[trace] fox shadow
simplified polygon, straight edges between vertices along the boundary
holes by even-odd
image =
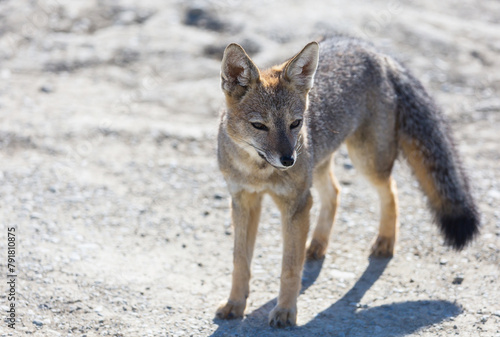
[[[268,314],[277,303],[277,298],[273,299],[247,315],[242,319],[228,321],[215,318],[213,322],[219,326],[211,336],[250,336],[254,335],[265,336],[297,335],[302,336],[318,334],[322,335],[341,336],[404,336],[420,329],[440,322],[446,319],[457,316],[461,311],[460,307],[448,301],[436,300],[409,301],[389,304],[368,308],[359,307],[358,304],[364,295],[380,277],[391,260],[371,258],[367,268],[355,284],[345,295],[306,324],[301,326],[283,329],[273,329],[268,326],[267,318]],[[302,280],[302,293],[314,283],[319,275],[323,265],[324,260],[317,261],[307,261],[305,265]]]

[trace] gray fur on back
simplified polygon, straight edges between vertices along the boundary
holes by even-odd
[[[370,118],[385,118],[384,114],[393,114],[396,104],[396,98],[391,84],[387,76],[384,61],[385,56],[377,52],[375,48],[366,42],[357,39],[345,37],[335,37],[320,43],[320,57],[314,85],[309,95],[310,101],[307,119],[308,123],[308,134],[314,136],[309,139],[315,152],[314,156],[317,163],[322,161],[340,146],[347,137]]]

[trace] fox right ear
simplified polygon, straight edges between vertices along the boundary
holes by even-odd
[[[238,98],[242,97],[251,84],[255,83],[259,80],[260,76],[259,70],[254,64],[241,46],[237,44],[233,43],[226,47],[223,58],[221,68],[221,86],[224,92],[231,97]]]

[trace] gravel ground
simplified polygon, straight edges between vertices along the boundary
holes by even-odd
[[[496,1],[355,1],[348,2],[322,0],[310,5],[296,1],[162,1],[158,0],[126,1],[0,0],[0,247],[0,263],[3,287],[0,302],[3,319],[9,309],[7,278],[7,228],[16,227],[16,330],[11,329],[2,321],[0,336],[322,336],[500,336],[500,208],[500,150],[500,3]],[[342,185],[341,206],[326,259],[305,266],[297,327],[278,331],[267,326],[267,317],[278,295],[281,248],[279,214],[270,199],[266,199],[253,264],[252,290],[244,320],[214,320],[215,309],[229,293],[232,264],[232,230],[229,224],[229,197],[215,159],[215,141],[219,109],[223,101],[218,79],[222,50],[230,42],[241,42],[260,67],[283,61],[310,41],[334,30],[365,38],[406,63],[442,105],[451,123],[482,215],[482,232],[475,242],[459,254],[445,246],[425,207],[425,200],[404,162],[398,162],[394,170],[400,193],[401,230],[394,259],[369,260],[369,248],[378,227],[378,202],[375,193],[353,168],[344,147],[337,152],[335,171]]]

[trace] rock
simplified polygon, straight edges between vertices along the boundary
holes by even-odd
[[[190,26],[194,26],[196,27],[214,31],[221,32],[226,28],[226,25],[205,8],[201,7],[192,7],[187,9],[185,13],[184,24]]]
[[[250,38],[244,38],[240,43],[241,45],[250,56],[252,56],[260,52],[261,50],[261,45],[257,42],[254,40]]]
[[[458,285],[462,284],[462,283],[464,280],[464,276],[461,274],[460,274],[456,276],[452,282],[452,284],[456,284]]]
[[[217,44],[215,45],[209,45],[205,46],[203,50],[203,54],[208,57],[220,60],[222,59],[223,53],[227,45],[228,44]]]
[[[344,280],[347,279],[351,279],[355,278],[355,274],[351,272],[347,272],[338,270],[336,269],[332,269],[330,272],[330,274],[333,278],[338,279]]]
[[[138,61],[140,57],[140,53],[138,50],[130,48],[120,48],[115,51],[112,62],[113,63],[119,66],[124,66],[134,62]]]
[[[128,25],[133,24],[136,20],[136,13],[132,10],[127,10],[123,11],[118,14],[115,22],[120,25]]]
[[[43,216],[39,213],[34,212],[30,214],[30,219],[39,219]]]
[[[43,326],[43,322],[42,322],[38,320],[33,320],[33,321],[32,323],[38,327],[42,327]]]
[[[480,112],[487,112],[500,111],[500,99],[492,98],[494,99],[484,100],[479,102],[474,106],[475,110],[476,110]],[[496,190],[492,190],[496,195],[497,197],[498,195]],[[491,192],[487,193],[490,194]]]
[[[41,92],[46,93],[52,93],[53,91],[53,86],[49,84],[45,84],[43,85],[39,88],[40,93]]]

